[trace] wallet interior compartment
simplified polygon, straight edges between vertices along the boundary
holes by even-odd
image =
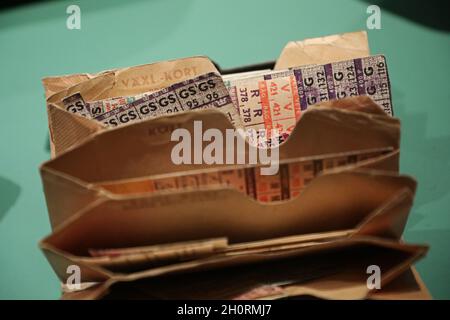
[[[85,142],[43,165],[41,170],[48,170],[67,179],[73,179],[92,184],[104,181],[138,178],[145,176],[209,168],[233,167],[227,161],[225,152],[221,163],[210,165],[193,163],[192,158],[190,163],[174,164],[172,158],[172,151],[179,141],[171,141],[171,132],[176,129],[186,129],[191,135],[191,149],[201,147],[203,151],[210,142],[204,141],[194,142],[203,139],[196,136],[194,128],[196,122],[201,121],[203,130],[216,129],[225,137],[227,129],[234,129],[225,115],[215,110],[200,110],[152,119],[105,131],[95,135]],[[335,108],[320,107],[309,110],[303,114],[289,138],[278,147],[279,162],[295,158],[319,157],[329,155],[387,148],[398,149],[399,129],[398,120],[387,116],[376,116],[361,112],[345,111]],[[245,142],[245,163],[250,165],[249,154],[250,146]],[[237,150],[233,151],[233,164],[239,163],[237,157]],[[229,150],[227,140],[223,139],[223,150]],[[256,164],[261,163],[259,157]],[[235,149],[238,142],[234,142]]]
[[[236,164],[216,164],[212,165],[188,163],[178,165],[173,162],[171,153],[178,141],[171,141],[171,133],[176,129],[185,129],[194,135],[195,122],[200,121],[204,130],[215,129],[223,133],[228,129],[233,129],[232,125],[223,113],[210,109],[183,113],[143,121],[93,134],[90,138],[42,165],[41,174],[51,223],[54,228],[93,202],[108,195],[96,186],[100,182],[132,179],[163,174],[175,174],[188,171],[218,168],[232,168]],[[391,155],[377,162],[371,162],[366,167],[398,172],[398,154],[400,125],[398,119],[364,112],[347,111],[336,108],[323,106],[309,109],[303,114],[289,138],[277,148],[280,162],[303,158],[317,158],[368,150],[392,149]],[[245,161],[249,166],[254,166],[251,162]],[[256,165],[262,164],[257,158]],[[353,104],[351,99],[346,103]],[[235,149],[234,156],[238,157]]]
[[[102,189],[113,194],[130,194],[149,193],[165,191],[196,190],[213,186],[220,186],[238,190],[257,200],[266,202],[287,200],[298,195],[308,183],[321,173],[339,168],[378,167],[392,169],[391,164],[397,157],[397,152],[389,147],[380,149],[359,150],[325,155],[283,160],[277,163],[278,171],[275,175],[261,175],[261,166],[236,165],[225,168],[205,167],[194,170],[141,177],[132,179],[112,180],[95,183],[94,186]]]
[[[182,242],[152,246],[103,250],[104,254],[100,256],[88,257],[80,257],[76,259],[79,262],[86,263],[104,268],[113,272],[130,273],[161,266],[166,266],[184,262],[216,256],[229,257],[236,257],[251,254],[266,254],[275,251],[279,252],[302,248],[306,248],[332,241],[343,239],[351,235],[356,230],[345,230],[326,233],[293,236],[227,245],[229,244],[226,238],[207,239],[187,242]],[[102,252],[102,250],[96,250],[95,252]],[[90,250],[91,255],[94,250]]]
[[[367,280],[369,276],[367,270],[369,266],[375,265],[381,269],[381,284],[383,288],[410,266],[417,259],[423,254],[423,247],[407,246],[390,247],[375,243],[363,242],[342,247],[332,248],[271,261],[257,262],[249,264],[231,266],[224,268],[216,268],[199,272],[186,272],[117,283],[111,286],[105,299],[126,299],[130,298],[161,299],[272,299],[313,296],[317,298],[354,299],[369,298],[369,291],[367,287]]]
[[[211,188],[207,190],[119,197],[112,199],[101,200],[90,205],[54,230],[53,234],[46,238],[45,242],[57,248],[78,256],[88,256],[89,248],[111,248],[132,247],[211,238],[226,237],[230,244],[303,234],[352,229],[391,199],[398,192],[406,188],[413,194],[416,184],[411,178],[394,174],[369,172],[341,172],[322,175],[312,181],[298,197],[288,201],[266,204],[255,201],[235,190],[216,188]]]

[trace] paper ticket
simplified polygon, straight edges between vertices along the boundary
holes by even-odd
[[[211,239],[207,239],[190,241],[178,242],[156,245],[133,247],[106,249],[89,249],[89,252],[92,257],[100,257],[104,256],[115,257],[123,255],[128,255],[135,254],[156,252],[175,251],[195,251],[191,249],[208,246],[215,249],[225,249],[228,245],[227,238],[213,238]]]
[[[308,66],[282,71],[274,71],[261,75],[250,77],[228,79],[225,83],[229,90],[232,101],[237,107],[244,127],[257,130],[264,129],[268,132],[273,129],[277,130],[282,137],[290,134],[294,128],[303,111],[310,106],[320,102],[354,96],[367,95],[384,108],[386,113],[392,115],[392,108],[390,86],[385,57],[381,55],[377,55],[364,58],[356,59],[321,65]]]
[[[110,126],[116,126],[137,120],[177,112],[214,107],[223,109],[227,114],[232,123],[239,128],[240,119],[232,102],[228,91],[224,85],[221,76],[215,73],[209,73],[178,83],[174,84],[162,90],[152,93],[143,95],[142,97],[124,105],[114,108],[107,112],[94,117],[95,120],[102,122]]]
[[[389,151],[384,150],[364,151],[343,154],[338,157],[328,157],[319,159],[304,161],[280,164],[278,174],[272,175],[261,175],[258,167],[211,171],[200,173],[188,174],[171,177],[157,178],[146,178],[130,181],[120,181],[108,183],[100,183],[99,186],[112,192],[118,194],[124,194],[154,192],[165,190],[169,190],[173,191],[177,190],[196,189],[209,186],[225,186],[234,188],[261,202],[270,202],[290,199],[298,195],[305,186],[323,171],[342,166],[356,163],[382,155]]]
[[[67,111],[74,113],[76,113],[88,118],[91,118],[91,116],[86,103],[80,93],[76,93],[63,99],[63,103]]]
[[[109,99],[93,101],[87,103],[86,107],[92,117],[94,118],[108,112],[120,107],[124,106],[129,103],[133,102],[143,96],[141,94],[140,96],[118,97]]]
[[[80,93],[76,93],[63,99],[63,103],[67,110],[73,113],[77,113],[83,116],[90,118],[94,118],[100,115],[132,102],[141,97],[142,95],[137,96],[123,97],[118,97],[109,99],[86,102]]]
[[[154,92],[154,91],[132,96],[122,97],[118,97],[102,100],[92,101],[85,103],[86,108],[92,117],[96,117],[120,107],[122,107],[139,99]],[[249,72],[246,72],[235,74],[226,75],[222,76],[223,81],[233,80],[236,78],[243,78],[258,75],[262,75],[267,73],[271,71],[269,68],[265,70],[261,70]],[[80,97],[78,93],[76,97]]]

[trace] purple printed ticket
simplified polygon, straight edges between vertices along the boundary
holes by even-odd
[[[228,91],[223,83],[221,76],[215,73],[209,73],[178,83],[174,84],[162,90],[153,93],[147,94],[132,102],[117,107],[107,112],[94,117],[95,120],[102,122],[110,126],[116,126],[137,120],[177,112],[214,107],[219,108],[226,106],[231,106],[226,110],[233,110],[234,108]],[[239,120],[238,116],[229,114],[231,121]]]
[[[300,117],[302,112],[310,106],[320,102],[360,95],[368,95],[383,108],[387,114],[392,115],[391,91],[385,57],[381,55],[367,57],[322,65],[308,66],[280,71],[271,71],[261,75],[228,78],[225,82],[232,99],[238,110],[241,121],[246,129],[250,128],[257,130],[264,129],[268,132],[275,129],[280,137],[286,137],[291,133]]]

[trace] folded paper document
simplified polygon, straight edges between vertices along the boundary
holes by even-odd
[[[198,56],[100,72],[43,78],[46,95],[52,158],[41,165],[40,170],[52,231],[39,245],[62,284],[62,299],[275,299],[311,297],[323,299],[429,299],[430,295],[413,264],[425,256],[428,246],[403,242],[402,236],[415,195],[416,183],[413,177],[399,173],[400,141],[400,119],[395,117],[386,56],[370,54],[366,32],[355,32],[287,43],[273,69],[249,70],[224,76],[208,57]],[[381,269],[377,286],[368,286],[368,270]],[[69,269],[74,267],[79,271],[75,285]]]

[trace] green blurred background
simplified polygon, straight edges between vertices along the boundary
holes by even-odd
[[[59,297],[59,282],[37,246],[38,240],[51,232],[38,169],[40,163],[49,158],[47,123],[44,94],[40,79],[45,76],[95,71],[194,55],[208,55],[224,68],[228,68],[276,59],[287,41],[365,29],[369,2],[355,0],[301,1],[230,0],[226,1],[101,0],[97,1],[60,1],[38,2],[17,7],[4,8],[0,12],[0,101],[2,115],[0,119],[0,299],[53,299]],[[382,6],[381,29],[368,31],[372,53],[384,53],[387,57],[393,92],[394,112],[402,121],[401,171],[416,177],[419,182],[419,189],[405,235],[407,241],[431,244],[429,255],[418,264],[418,269],[434,298],[450,298],[450,117],[448,72],[449,68],[450,41],[448,23],[444,18],[446,1],[426,1],[427,6],[418,1],[373,1]],[[67,30],[66,25],[66,9],[71,3],[81,7],[81,30]]]

